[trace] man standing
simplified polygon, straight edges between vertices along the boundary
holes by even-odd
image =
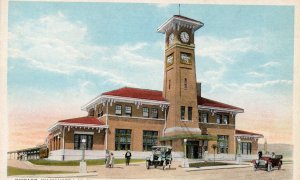
[[[126,165],[129,165],[131,156],[131,152],[129,150],[125,153]]]

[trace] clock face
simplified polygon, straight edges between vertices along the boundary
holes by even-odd
[[[186,32],[184,31],[180,33],[180,40],[185,43],[189,42],[189,34]]]
[[[174,37],[175,37],[173,33],[172,32],[169,36],[169,40],[168,38],[169,42],[170,45],[174,43]]]

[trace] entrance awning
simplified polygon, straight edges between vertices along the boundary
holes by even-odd
[[[207,140],[212,140],[216,141],[217,139],[217,137],[212,135],[208,135],[194,134],[177,134],[179,135],[169,136],[164,136],[159,138],[159,141],[165,141],[177,139],[192,139]]]

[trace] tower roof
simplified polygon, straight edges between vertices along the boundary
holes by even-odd
[[[192,29],[194,31],[195,31],[202,27],[204,24],[201,22],[187,17],[179,15],[175,15],[172,17],[167,21],[160,26],[157,30],[157,32],[164,33],[168,31],[168,30],[172,28],[185,27]]]

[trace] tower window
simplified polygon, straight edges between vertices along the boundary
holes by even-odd
[[[184,120],[185,118],[185,106],[181,106],[180,110],[181,114],[180,118],[181,116],[181,120]]]
[[[169,90],[171,87],[171,80],[169,80]]]
[[[184,78],[184,88],[187,89],[187,78]]]
[[[188,107],[188,120],[192,120],[192,107]]]

